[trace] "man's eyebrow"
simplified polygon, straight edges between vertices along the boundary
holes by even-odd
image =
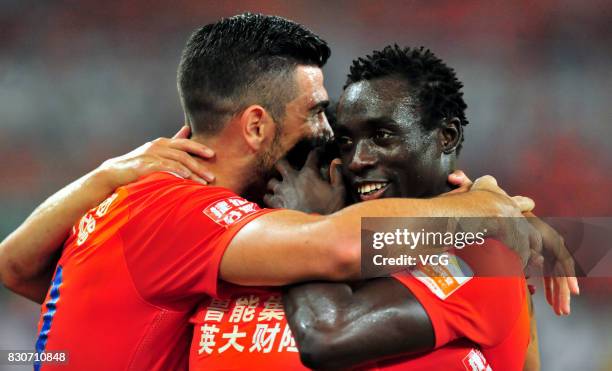
[[[395,128],[400,127],[400,123],[399,125],[393,118],[385,116],[379,116],[381,117],[371,118],[367,120],[367,124],[370,126],[379,127],[377,126],[387,127],[391,127]]]
[[[328,100],[324,100],[318,102],[309,109],[310,112],[322,110],[328,107],[330,103],[330,101]]]

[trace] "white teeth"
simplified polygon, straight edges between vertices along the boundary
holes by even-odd
[[[365,194],[373,191],[378,190],[386,186],[387,184],[388,183],[383,183],[377,182],[375,183],[370,183],[359,185],[357,188],[358,193],[363,194]]]

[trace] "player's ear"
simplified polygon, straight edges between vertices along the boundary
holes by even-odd
[[[462,127],[460,119],[456,117],[449,119],[443,119],[438,133],[438,138],[443,152],[447,154],[451,153],[456,150],[457,147],[461,141],[462,135]]]
[[[255,151],[259,151],[267,140],[272,140],[274,133],[274,126],[275,124],[268,112],[261,106],[257,105],[253,105],[246,108],[240,115],[240,120],[242,128],[242,133],[248,145]]]

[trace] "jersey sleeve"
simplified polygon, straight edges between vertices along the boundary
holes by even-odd
[[[467,262],[460,260],[445,267],[419,267],[408,272],[404,271],[393,276],[409,289],[423,306],[431,320],[435,334],[435,347],[438,348],[457,339],[466,338],[483,347],[491,347],[502,343],[513,330],[526,302],[525,281],[523,277],[478,277],[468,268],[468,273],[455,269],[457,265],[466,267]]]
[[[221,259],[228,245],[239,230],[251,221],[274,209],[260,209],[257,204],[248,201],[223,188],[213,187],[195,187],[185,186],[172,188],[152,199],[141,199],[130,215],[130,220],[121,231],[124,247],[125,260],[132,277],[136,289],[144,299],[155,305],[167,307],[190,305],[203,296],[217,296],[218,275]]]

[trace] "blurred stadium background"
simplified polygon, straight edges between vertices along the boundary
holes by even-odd
[[[464,84],[470,122],[460,165],[474,178],[487,172],[495,175],[506,189],[535,198],[538,214],[554,216],[612,216],[612,125],[612,2],[608,1],[443,1],[242,1],[234,2],[185,0],[165,1],[64,1],[0,0],[0,173],[0,238],[4,238],[48,195],[110,157],[122,154],[152,138],[171,135],[180,127],[182,116],[175,86],[175,73],[183,43],[194,28],[222,17],[246,11],[282,15],[306,25],[329,41],[334,54],[325,69],[327,87],[332,97],[339,96],[351,59],[391,43],[409,46],[427,46],[456,70]],[[545,303],[541,286],[536,296],[543,370],[612,370],[612,278],[582,279],[582,295],[574,300],[572,316],[558,319]],[[0,350],[32,347],[39,307],[0,288]]]

